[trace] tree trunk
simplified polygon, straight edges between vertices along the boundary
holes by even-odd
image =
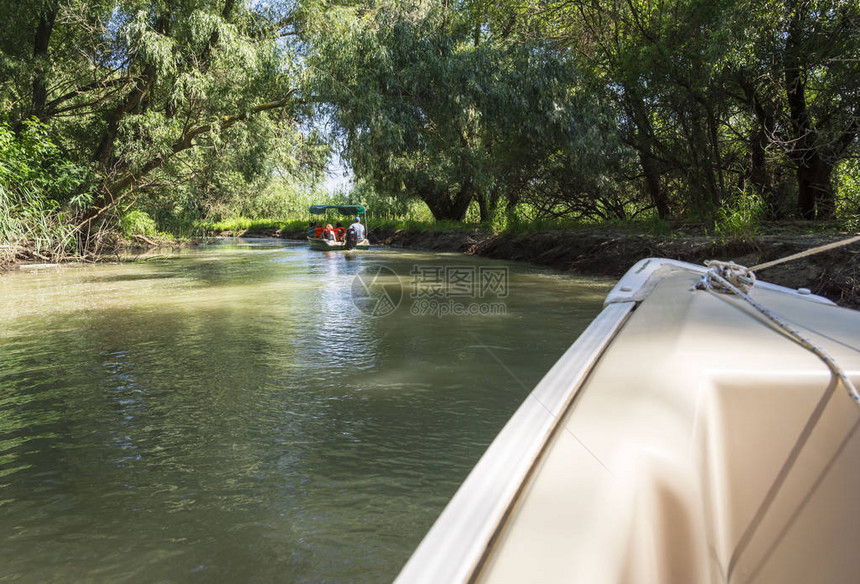
[[[668,220],[670,217],[670,210],[668,198],[662,184],[659,171],[656,160],[644,151],[640,150],[639,155],[640,164],[643,170],[644,174],[647,192],[652,203],[657,210],[658,216],[661,220]]]
[[[138,79],[130,93],[108,114],[106,127],[93,157],[100,171],[105,173],[109,171],[115,150],[117,133],[120,123],[126,115],[136,109],[150,88],[151,78],[155,75],[154,68],[148,66],[145,73]]]
[[[449,188],[445,186],[441,187],[435,184],[429,184],[418,190],[420,198],[427,204],[436,221],[448,220],[458,222],[462,222],[465,218],[466,213],[473,197],[473,190],[470,180],[462,185],[452,198]]]
[[[749,140],[750,151],[745,176],[757,194],[761,196],[773,218],[778,219],[784,218],[784,206],[776,191],[771,174],[767,167],[767,149],[768,141],[764,128],[760,127],[753,131]]]
[[[98,165],[100,172],[109,173],[116,146],[117,131],[124,117],[135,110],[140,106],[155,83],[157,70],[151,65],[146,65],[142,73],[129,93],[116,107],[107,114],[106,125],[93,159]],[[159,16],[154,25],[154,30],[161,34],[167,34],[171,14],[167,12]]]
[[[798,210],[802,218],[808,220],[820,219],[831,220],[835,218],[835,203],[831,178],[834,164],[827,159],[827,146],[819,143],[818,134],[811,118],[806,97],[806,72],[803,60],[802,39],[804,33],[801,21],[801,8],[799,3],[791,2],[792,12],[786,43],[786,59],[784,76],[792,133],[788,148],[788,155],[797,167],[798,191]]]
[[[806,163],[797,166],[798,192],[798,209],[802,218],[808,220],[818,219],[823,220],[835,220],[835,200],[831,181],[833,166],[815,156]]]
[[[716,175],[715,179],[715,184],[717,200],[715,202],[717,206],[728,196],[726,188],[719,134],[719,128],[720,122],[714,108],[713,103],[706,101],[703,105],[707,114],[707,124],[710,143],[711,155],[711,176]]]
[[[670,211],[668,197],[662,185],[659,167],[659,162],[653,155],[654,142],[653,129],[648,119],[648,115],[644,101],[640,98],[637,92],[628,90],[627,95],[630,114],[636,129],[632,144],[636,148],[645,179],[647,193],[658,214],[659,218],[665,220],[670,219]]]
[[[34,40],[34,69],[32,85],[32,98],[31,115],[41,118],[44,114],[48,91],[46,79],[49,67],[49,49],[51,37],[58,8],[49,4],[40,15]]]
[[[748,147],[749,153],[743,178],[750,183],[755,190],[763,199],[774,219],[785,219],[788,208],[784,200],[784,194],[778,191],[772,171],[768,169],[768,156],[767,149],[770,142],[769,136],[774,135],[775,121],[772,109],[767,107],[768,101],[763,101],[754,82],[755,75],[746,69],[740,69],[735,72],[735,79],[745,96],[745,103],[752,111],[758,126],[751,130]]]
[[[497,189],[493,189],[490,193],[481,193],[476,197],[479,205],[480,215],[480,221],[483,223],[492,221],[496,214],[500,198],[500,194]]]

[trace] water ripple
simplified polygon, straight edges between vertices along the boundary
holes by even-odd
[[[582,280],[458,256],[372,251],[360,254],[321,253],[273,242],[210,246],[154,261],[14,274],[0,278],[0,541],[0,580],[148,582],[167,581],[379,582],[391,580],[488,444],[533,385],[598,310],[608,283]],[[385,318],[368,318],[352,300],[352,281],[363,268],[383,264],[400,276],[404,303],[410,302],[410,273],[417,266],[449,266],[451,262],[508,267],[511,276],[506,315],[462,318],[415,318],[405,304]]]

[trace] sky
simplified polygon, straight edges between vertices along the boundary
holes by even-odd
[[[330,194],[333,194],[339,191],[348,191],[351,184],[353,176],[351,170],[346,163],[340,157],[338,153],[333,152],[332,156],[327,163],[326,172],[327,177],[323,185],[324,190]]]

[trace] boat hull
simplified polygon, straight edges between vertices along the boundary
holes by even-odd
[[[326,251],[351,251],[346,248],[344,241],[335,241],[319,238],[307,237],[308,242],[311,249]],[[364,250],[369,249],[370,245],[368,240],[364,239],[353,249],[359,249]]]
[[[402,571],[396,583],[479,583],[560,582],[676,584],[854,582],[860,572],[860,556],[853,551],[860,536],[860,409],[821,359],[785,335],[741,298],[693,287],[705,272],[700,266],[653,259],[637,263],[609,295],[603,312],[546,375],[496,438]],[[759,282],[750,294],[774,313],[788,319],[841,364],[856,385],[860,380],[860,314],[811,295]]]

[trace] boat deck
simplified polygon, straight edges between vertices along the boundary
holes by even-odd
[[[537,385],[486,452],[399,575],[397,584],[560,582],[666,584],[857,582],[860,554],[854,552],[860,537],[860,408],[820,358],[797,343],[739,297],[693,289],[704,269],[668,260],[644,260],[629,271],[608,296],[606,308]],[[750,295],[829,352],[857,386],[860,382],[860,312],[834,306],[828,300],[759,282]]]
[[[737,582],[855,582],[860,572],[860,554],[854,553],[860,538],[860,453],[860,410],[819,358],[777,330],[740,299],[722,294],[691,290],[699,275],[678,269],[661,281],[631,316],[575,398],[531,474],[485,561],[477,581],[491,583],[523,582],[656,583]],[[756,300],[805,329],[860,383],[860,314],[758,287],[752,294]]]

